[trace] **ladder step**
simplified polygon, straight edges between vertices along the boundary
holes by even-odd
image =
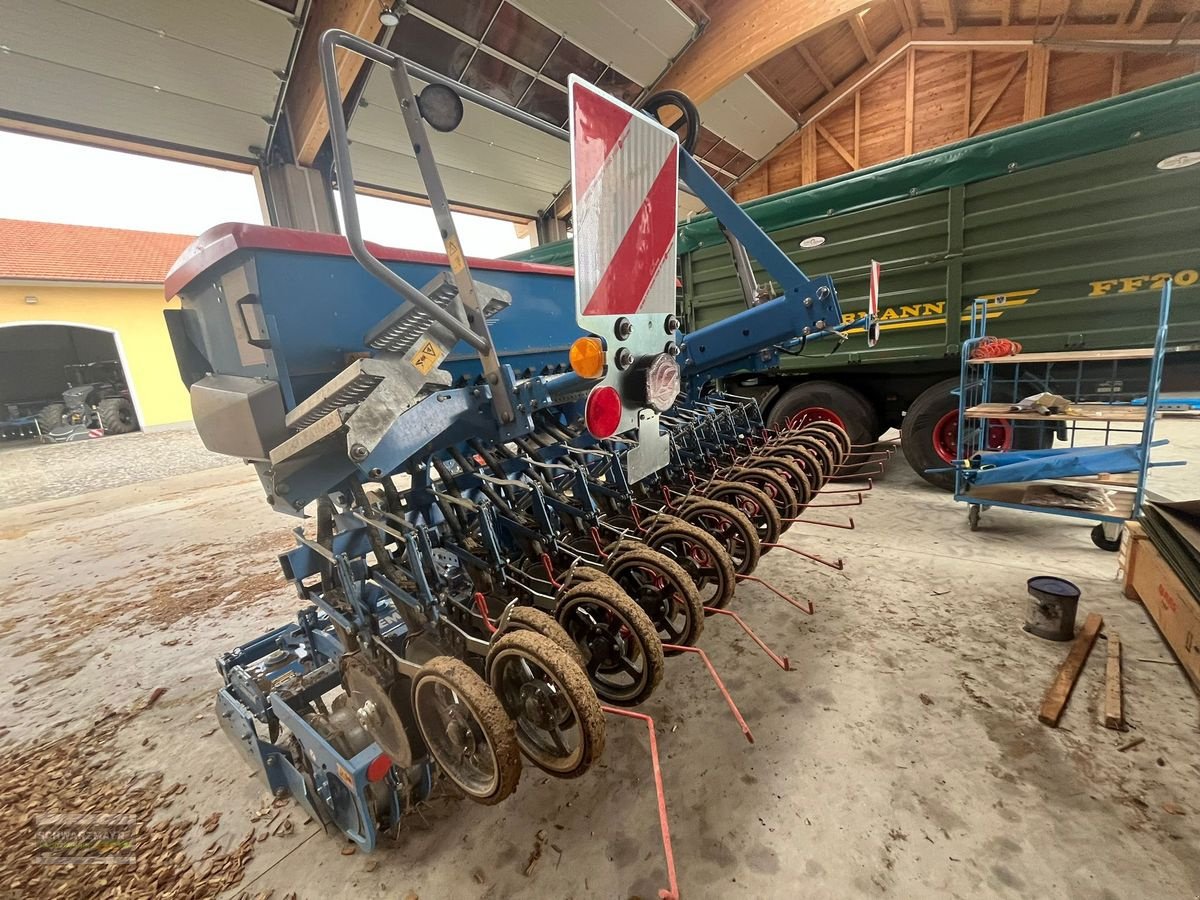
[[[362,402],[383,380],[383,376],[366,370],[367,360],[357,360],[303,401],[286,415],[285,422],[290,429],[299,430],[307,427],[334,410],[348,405]]]
[[[370,330],[365,338],[365,344],[376,350],[403,354],[428,332],[433,323],[432,316],[406,301]],[[450,273],[442,272],[423,288],[422,292],[443,309],[447,309],[458,296],[458,289]],[[511,298],[507,291],[476,281],[476,291],[483,308],[485,319],[490,318],[511,304]]]

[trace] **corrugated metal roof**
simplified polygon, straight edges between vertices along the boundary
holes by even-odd
[[[24,281],[51,281],[137,283],[154,284],[161,283],[170,267],[193,240],[195,236],[7,219],[0,219],[0,279]]]

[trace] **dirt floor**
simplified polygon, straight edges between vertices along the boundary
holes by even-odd
[[[672,659],[663,688],[643,709],[656,720],[681,891],[685,897],[1197,897],[1200,893],[1200,720],[1196,695],[1140,606],[1120,594],[1115,556],[1093,548],[1086,523],[991,509],[977,534],[966,530],[966,509],[920,482],[899,456],[859,507],[820,512],[826,522],[855,521],[854,531],[795,524],[782,539],[789,545],[846,562],[840,573],[778,549],[765,556],[757,574],[816,606],[809,618],[753,583],[740,586],[735,606],[793,668],[781,671],[731,621],[709,620],[702,641],[754,733],[748,744],[698,659]],[[320,832],[293,803],[276,806],[216,728],[211,702],[220,682],[212,662],[216,654],[291,618],[299,602],[274,563],[295,524],[268,510],[251,469],[231,465],[163,477],[157,463],[135,456],[148,443],[127,439],[123,468],[149,479],[62,499],[25,503],[46,493],[28,480],[70,481],[78,445],[31,452],[20,497],[0,513],[0,552],[6,577],[0,592],[0,797],[9,823],[1,827],[0,896],[26,896],[52,883],[76,895],[106,894],[104,867],[26,866],[38,814],[106,808],[161,823],[159,844],[138,840],[133,862],[165,858],[158,889],[182,882],[184,894],[335,896],[441,898],[512,897],[654,897],[666,883],[644,725],[610,718],[604,763],[577,781],[556,781],[528,768],[515,795],[493,809],[441,798],[411,818],[395,846],[348,856],[346,842]],[[1037,706],[1067,648],[1023,633],[1027,578],[1036,574],[1065,575],[1084,589],[1079,618],[1098,611],[1124,641],[1127,734],[1102,728],[1103,640],[1096,647],[1058,730],[1037,723]],[[1157,471],[1151,486],[1176,499],[1200,496],[1200,425],[1168,423],[1161,431],[1192,467]]]

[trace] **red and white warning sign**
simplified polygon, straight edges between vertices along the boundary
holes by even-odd
[[[881,268],[881,264],[875,260],[871,260],[869,282],[869,294],[867,332],[867,342],[869,347],[875,347],[879,340],[880,330],[878,312]]]
[[[587,317],[641,314],[670,314],[675,310],[678,138],[673,132],[573,75],[569,80],[570,120],[577,320],[582,325]]]

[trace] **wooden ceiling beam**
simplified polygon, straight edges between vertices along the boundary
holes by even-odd
[[[285,98],[285,105],[296,161],[301,165],[311,165],[328,135],[329,127],[319,61],[319,38],[329,28],[339,28],[374,42],[383,28],[379,20],[380,5],[377,0],[313,0],[294,63]],[[337,64],[338,78],[344,100],[364,62],[364,57],[339,50]]]
[[[946,32],[950,34],[956,33],[959,27],[957,9],[954,4],[954,0],[941,0],[941,4],[943,17],[943,26]]]
[[[655,90],[672,89],[685,91],[696,104],[703,102],[749,71],[820,30],[870,5],[862,0],[714,0],[708,7],[709,23],[700,35],[677,59],[655,86]]]
[[[879,51],[875,62],[862,65],[825,95],[802,111],[802,120],[808,122],[819,117],[876,77],[904,52],[909,43],[908,35],[903,33]]]
[[[848,20],[855,37],[868,63],[873,63],[877,57],[877,51],[871,43],[862,19],[863,13],[859,12],[850,16]]]
[[[912,19],[907,4],[902,0],[891,0],[893,10],[899,21],[902,31],[910,31],[916,24]]]
[[[999,83],[985,99],[980,110],[970,122],[967,136],[971,137],[978,131],[983,122],[1017,75],[1025,65],[1027,58],[1022,55],[1007,71]]]
[[[1146,24],[1149,16],[1152,11],[1155,4],[1155,0],[1141,0],[1132,24],[1133,31],[1140,32]]]
[[[1044,25],[1040,28],[1033,24],[1002,26],[961,26],[951,39],[941,28],[919,27],[913,30],[912,38],[915,43],[931,45],[941,43],[951,46],[973,43],[978,45],[993,44],[1028,44],[1036,42],[1046,43],[1048,32]],[[1177,38],[1180,28],[1180,22],[1146,24],[1139,31],[1133,26],[1106,24],[1062,24],[1053,34],[1053,42],[1118,41],[1168,44]]]
[[[795,49],[802,60],[824,86],[827,91],[833,90],[834,84],[802,41],[801,43],[797,44]]]

